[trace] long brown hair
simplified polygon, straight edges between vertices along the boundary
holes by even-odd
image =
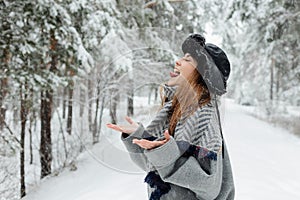
[[[174,135],[176,125],[179,120],[183,115],[187,117],[193,114],[196,110],[196,109],[205,105],[210,102],[211,99],[210,94],[206,85],[202,77],[196,68],[192,73],[188,80],[184,81],[184,83],[179,86],[175,92],[172,104],[172,108],[169,114],[169,131],[170,135]]]

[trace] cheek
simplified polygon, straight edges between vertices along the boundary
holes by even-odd
[[[195,67],[191,65],[189,65],[185,66],[185,67],[182,72],[181,72],[184,77],[187,78],[192,74],[195,69]]]

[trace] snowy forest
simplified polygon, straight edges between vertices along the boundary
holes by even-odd
[[[0,53],[1,57],[0,70],[0,200],[15,200],[26,196],[44,181],[56,176],[66,169],[77,171],[77,160],[80,154],[100,143],[106,129],[105,124],[122,122],[125,115],[135,117],[143,111],[139,106],[160,105],[161,84],[167,81],[166,77],[173,68],[176,60],[182,56],[181,44],[188,34],[193,33],[205,34],[208,42],[217,44],[226,52],[231,63],[231,72],[228,82],[227,98],[251,111],[254,117],[287,130],[300,138],[300,44],[300,1],[292,0],[166,0],[91,0],[24,0],[20,1],[0,0]],[[209,40],[210,36],[219,40]]]

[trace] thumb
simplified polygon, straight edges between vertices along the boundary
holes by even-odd
[[[128,123],[132,125],[138,126],[139,125],[128,116],[125,117],[125,118]]]
[[[133,124],[134,123],[132,119],[128,116],[125,117],[126,121],[130,124]]]
[[[168,140],[170,139],[170,135],[168,130],[167,129],[164,133],[165,138]]]

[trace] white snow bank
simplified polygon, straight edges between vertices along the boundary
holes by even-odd
[[[227,144],[230,155],[234,176],[236,188],[236,200],[264,200],[268,199],[277,200],[287,199],[292,200],[296,200],[300,199],[300,174],[298,171],[300,168],[300,160],[297,158],[300,151],[300,139],[285,130],[274,127],[247,114],[243,107],[238,105],[234,104],[232,100],[227,99],[221,108],[223,128],[223,134]],[[107,132],[102,138],[102,142],[98,144],[91,149],[82,154],[78,159],[78,167],[77,171],[70,171],[66,170],[56,177],[52,177],[45,180],[34,190],[29,192],[25,200],[109,200],[138,200],[147,199],[146,190],[146,184],[142,182],[146,174],[133,164],[120,141],[119,136],[117,132]]]

